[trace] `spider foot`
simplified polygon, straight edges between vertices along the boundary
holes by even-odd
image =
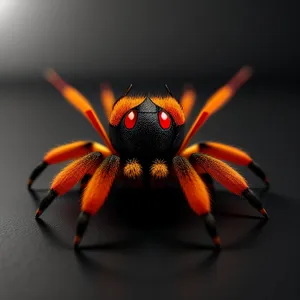
[[[74,240],[74,248],[75,250],[78,249],[79,245],[80,244],[87,227],[88,226],[91,215],[89,213],[85,212],[82,211],[79,216],[77,221],[76,234]]]

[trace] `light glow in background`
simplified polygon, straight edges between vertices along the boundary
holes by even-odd
[[[298,54],[300,50],[298,43],[299,30],[297,10],[291,1],[282,1],[270,6],[263,2],[234,0],[226,1],[215,0],[207,1],[190,0],[183,3],[179,1],[100,0],[83,1],[79,0],[0,0],[0,80],[12,76],[33,76],[40,77],[45,68],[54,67],[60,72],[84,74],[102,73],[102,75],[121,75],[128,76],[129,73],[137,75],[162,74],[195,73],[206,76],[211,74],[232,73],[245,64],[250,64],[257,70],[267,74],[284,73],[289,74],[292,63],[296,72],[300,66]]]

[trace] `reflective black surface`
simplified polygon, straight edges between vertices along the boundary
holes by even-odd
[[[203,220],[191,211],[180,190],[175,188],[155,191],[132,190],[116,185],[103,208],[92,220],[82,243],[82,252],[74,253],[72,244],[80,206],[78,188],[64,196],[56,199],[38,222],[33,217],[40,200],[45,194],[52,178],[65,164],[49,167],[33,185],[35,193],[29,193],[26,188],[28,176],[49,148],[73,140],[99,140],[97,135],[86,121],[49,86],[43,82],[29,85],[5,85],[0,88],[1,104],[0,116],[1,152],[0,250],[0,299],[135,299],[299,299],[300,293],[298,281],[300,270],[298,233],[299,221],[298,171],[300,167],[297,156],[299,147],[298,130],[299,93],[289,88],[260,88],[250,84],[238,93],[233,101],[215,116],[211,118],[193,140],[216,140],[238,146],[249,151],[254,158],[265,170],[272,185],[271,191],[263,199],[271,218],[268,224],[261,220],[258,214],[246,201],[219,189],[214,207],[223,247],[219,254],[213,251],[211,242],[203,225]],[[76,82],[77,87],[89,97],[97,111],[101,111],[98,99],[98,83],[86,85]],[[197,87],[199,94],[197,106],[193,112],[194,117],[207,96],[221,83],[215,82],[210,85]],[[250,186],[259,188],[262,184],[251,172],[243,168],[236,168],[248,178]],[[171,82],[172,92],[179,94],[181,83]],[[123,90],[123,84],[115,82],[116,90]],[[107,129],[103,113],[99,113]]]

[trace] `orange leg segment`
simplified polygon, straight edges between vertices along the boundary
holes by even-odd
[[[245,179],[235,170],[225,163],[217,159],[212,157],[205,154],[196,153],[191,155],[190,160],[192,164],[198,172],[205,172],[212,176],[216,180],[234,194],[245,197],[251,205],[255,208],[266,218],[268,218],[268,215],[261,202],[249,187]]]
[[[32,172],[29,178],[28,184],[28,188],[31,189],[32,184],[37,178],[47,167],[49,165],[55,164],[67,161],[67,160],[76,159],[83,156],[95,151],[99,151],[105,157],[111,154],[110,150],[106,147],[100,144],[95,142],[85,141],[78,141],[59,146],[54,148],[47,152],[42,161]]]
[[[186,120],[189,117],[193,107],[195,103],[196,97],[196,93],[194,89],[190,86],[186,86],[180,100],[181,105],[183,109]]]
[[[56,164],[70,159],[74,159],[80,157],[89,153],[92,149],[92,143],[90,142],[82,141],[79,141],[68,144],[62,145],[50,150],[45,156],[44,158],[44,162],[48,164]]]
[[[85,156],[74,161],[64,168],[56,176],[53,181],[50,189],[47,195],[41,202],[39,208],[36,213],[36,218],[40,217],[42,213],[46,210],[56,197],[64,194],[67,192],[74,186],[89,172],[93,172],[100,164],[103,160],[103,155],[98,152],[94,152]]]
[[[100,87],[100,100],[104,109],[106,116],[109,121],[110,117],[114,103],[115,103],[116,99],[112,89],[108,83],[102,83]]]
[[[116,155],[112,155],[107,157],[97,169],[94,174],[91,178],[86,187],[83,194],[81,210],[77,223],[76,234],[74,242],[75,249],[78,246],[81,240],[88,225],[89,220],[92,215],[96,214],[98,210],[102,207],[109,193],[115,179],[119,171],[120,162],[120,158]]]
[[[178,152],[180,155],[188,144],[190,140],[203,125],[207,121],[209,117],[215,113],[228,102],[241,86],[250,78],[252,73],[252,69],[248,67],[243,67],[239,72],[235,74],[229,82],[219,89],[209,98],[197,117],[187,134]]]
[[[102,124],[98,118],[97,115],[92,106],[85,96],[81,94],[78,90],[71,86],[66,82],[53,70],[49,70],[46,75],[47,80],[58,90],[69,103],[85,116],[90,123],[103,139],[104,142],[110,150],[111,152],[116,153],[105,130]]]
[[[180,156],[176,156],[173,160],[173,164],[175,172],[186,198],[191,208],[199,215],[203,215],[206,226],[209,234],[213,240],[214,244],[218,247],[220,247],[220,239],[217,233],[216,223],[214,218],[212,214],[210,213],[211,209],[210,202],[210,197],[206,186],[190,163],[186,158]]]
[[[246,152],[232,146],[220,143],[214,142],[200,142],[199,144],[195,144],[191,146],[184,150],[182,155],[187,158],[190,157],[191,154],[199,152],[200,153],[206,154],[215,158],[233,163],[240,166],[246,166],[257,176],[266,184],[266,189],[270,188],[269,187],[269,183],[266,176],[265,172],[261,168]]]

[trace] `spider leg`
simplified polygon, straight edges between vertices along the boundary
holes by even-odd
[[[211,204],[212,202],[213,204],[216,198],[216,190],[215,190],[213,178],[207,173],[202,173],[204,174],[199,174],[199,175],[204,183],[205,183],[208,189],[210,196],[211,200]]]
[[[193,153],[199,152],[200,153],[206,154],[215,158],[233,163],[240,166],[246,166],[257,176],[264,182],[266,186],[266,191],[270,185],[265,173],[257,163],[245,152],[235,147],[228,145],[220,143],[214,142],[200,142],[189,147],[184,150],[182,154],[183,156],[188,157]]]
[[[61,170],[62,171],[57,174],[54,179],[50,189],[46,197],[42,200],[38,209],[36,212],[36,218],[39,218],[42,214],[44,212],[57,196],[61,196],[67,192],[76,184],[81,180],[86,173],[91,172],[97,168],[103,160],[103,155],[99,152],[94,152],[85,156],[74,161]]]
[[[81,181],[80,186],[80,193],[81,195],[84,189],[87,185],[90,179],[93,175],[95,173],[96,169],[92,169],[86,174],[84,176]],[[104,157],[104,158],[112,154],[109,149],[102,145],[94,142],[93,145],[93,151],[96,151],[101,153]]]
[[[195,213],[204,217],[204,221],[208,232],[214,243],[217,248],[220,248],[220,239],[218,235],[217,230],[216,222],[214,217],[211,213],[211,206],[209,194],[206,185],[198,175],[196,171],[192,166],[189,161],[185,158],[180,156],[175,156],[173,159],[173,164],[175,172],[186,198],[190,206]]]
[[[110,117],[112,110],[114,104],[116,100],[114,93],[112,89],[108,83],[104,83],[100,85],[100,100],[104,109],[104,111],[108,120],[110,119]]]
[[[77,141],[59,146],[52,149],[45,155],[41,163],[34,169],[29,177],[28,184],[28,189],[31,189],[32,184],[38,177],[47,167],[49,165],[60,163],[69,160],[78,158],[88,154],[92,152],[97,151],[101,152],[105,157],[112,153],[104,146],[95,142],[85,141]]]
[[[192,163],[195,167],[198,172],[204,171],[211,175],[214,179],[227,188],[228,190],[237,195],[245,197],[252,206],[256,209],[268,220],[268,215],[262,203],[254,193],[249,187],[246,181],[238,172],[222,161],[205,154],[195,153],[191,155],[190,159]]]
[[[211,116],[223,107],[232,97],[243,84],[251,77],[252,73],[252,69],[246,66],[241,68],[239,72],[234,75],[229,82],[227,82],[224,86],[219,89],[209,98],[204,106],[198,115],[185,137],[178,152],[181,156],[182,151],[186,148],[190,140],[196,133],[204,124],[208,119]]]
[[[81,195],[83,191],[87,185],[89,181],[93,175],[95,173],[96,169],[92,169],[86,174],[84,176],[81,181],[80,186],[80,193]],[[104,146],[100,144],[96,143],[94,143],[93,147],[95,151],[97,151],[103,154],[103,153],[102,149],[103,147],[109,152],[105,153],[104,157],[111,155],[110,151]]]
[[[180,103],[184,112],[185,117],[187,120],[189,116],[195,103],[196,97],[196,93],[194,89],[190,86],[185,86],[183,93],[180,100]]]
[[[197,164],[196,166],[193,160],[189,160],[189,161],[195,169],[198,174],[206,185],[209,191],[211,198],[211,202],[213,203],[216,197],[216,191],[214,186],[214,182],[212,176],[209,174],[203,169],[197,168]],[[196,144],[186,149],[190,151],[194,151],[192,153],[198,152],[197,151],[198,148],[199,148],[197,144]],[[189,159],[191,154],[187,155],[182,155],[186,158]],[[196,145],[197,147],[195,147]]]
[[[113,183],[119,171],[120,162],[120,158],[115,155],[111,155],[106,158],[96,170],[94,174],[91,178],[84,191],[82,199],[81,212],[78,218],[77,222],[76,233],[74,241],[74,246],[76,249],[79,245],[85,232],[89,222],[91,216],[97,213],[104,203],[109,193]]]
[[[86,97],[82,94],[76,89],[63,80],[55,71],[50,69],[45,75],[47,79],[62,95],[72,106],[82,113],[85,118],[89,121],[94,128],[102,138],[107,147],[109,148],[112,153],[116,153],[112,145],[107,133],[91,104]]]
[[[85,174],[81,181],[80,186],[80,194],[82,194],[87,185],[89,181],[93,175],[94,174],[89,174],[92,172]]]

